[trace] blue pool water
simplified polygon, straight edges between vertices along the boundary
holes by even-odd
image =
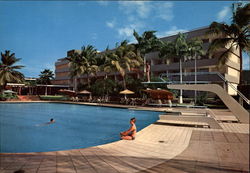
[[[127,109],[123,109],[103,107],[68,104],[46,103],[15,103],[11,104],[0,104],[0,153],[37,152],[54,151],[89,147],[108,143],[119,140],[119,132],[123,131],[129,128],[129,119],[136,116],[138,131],[154,122],[158,119],[159,112],[143,111],[136,111]],[[42,124],[48,122],[52,117],[57,121],[53,124],[47,125]]]

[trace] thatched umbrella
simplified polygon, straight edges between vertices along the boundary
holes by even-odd
[[[62,89],[61,88],[58,92],[62,93],[69,96],[74,96],[72,97],[76,96],[76,92],[72,90]]]
[[[128,94],[134,94],[134,92],[127,89],[124,90],[120,92],[120,94],[124,94],[124,98],[127,99],[126,96]]]
[[[90,94],[92,93],[86,90],[81,90],[83,91],[78,92],[78,94]]]
[[[148,93],[152,99],[160,99],[173,100],[173,93],[169,92],[171,91],[165,90],[144,90],[144,92]]]
[[[90,95],[89,96],[90,101],[92,98],[91,92],[86,90],[83,90],[77,93],[77,94],[81,95],[86,94]]]

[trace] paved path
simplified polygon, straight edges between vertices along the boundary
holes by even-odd
[[[163,172],[216,172],[249,172],[249,124],[233,123],[217,123],[222,128],[199,128],[172,126],[161,124],[152,124],[139,132],[135,140],[131,141],[119,141],[107,144],[89,148],[52,152],[34,153],[12,154],[0,154],[0,173],[11,173],[20,169],[25,170],[25,173],[86,173],[105,173],[122,172],[126,173],[141,172],[154,173]]]

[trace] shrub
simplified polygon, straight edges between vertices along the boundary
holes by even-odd
[[[10,99],[17,99],[18,98],[17,95],[15,95],[8,93],[4,93],[0,94],[0,100],[3,101]]]
[[[66,101],[71,99],[67,96],[57,95],[56,96],[50,95],[44,96],[46,95],[41,95],[39,96],[41,100],[57,101]]]

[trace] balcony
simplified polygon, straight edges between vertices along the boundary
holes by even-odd
[[[152,72],[165,72],[169,70],[179,70],[179,62],[175,62],[177,63],[173,63],[168,65],[164,64],[152,65],[151,68]],[[217,65],[218,60],[215,58],[211,59],[203,59],[197,60],[197,66],[198,68],[202,68],[212,66]],[[194,68],[194,60],[190,61],[184,62],[182,64],[182,68]]]
[[[69,63],[69,61],[65,59],[62,59],[60,60],[55,63],[55,66],[67,64]]]
[[[56,80],[70,80],[72,78],[69,76],[58,76],[60,77],[56,76],[55,79]]]
[[[64,67],[66,68],[57,69],[56,68],[55,73],[66,72],[70,72],[70,68],[68,67]]]

